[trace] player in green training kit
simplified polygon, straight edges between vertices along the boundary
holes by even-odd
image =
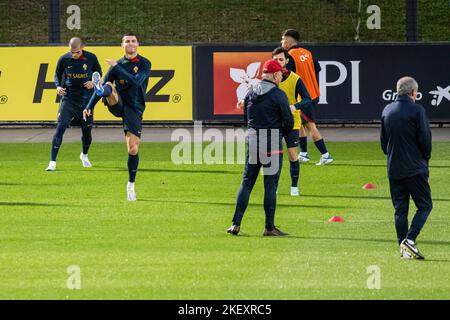
[[[83,120],[83,111],[92,95],[94,84],[89,80],[94,72],[101,75],[101,68],[95,55],[87,51],[83,50],[84,46],[80,38],[75,37],[70,40],[69,44],[70,52],[60,57],[57,64],[54,80],[58,95],[62,96],[59,108],[56,132],[53,137],[52,144],[51,156],[47,171],[56,171],[56,161],[59,150],[62,143],[64,133],[73,118],[77,118],[81,122],[82,134],[82,151],[80,155],[80,159],[84,167],[90,167],[92,166],[88,158],[88,152],[92,139],[91,135],[93,116],[88,117]]]
[[[111,67],[102,82],[100,74],[94,73],[92,78],[95,87],[95,91],[84,112],[85,117],[89,116],[96,103],[103,97],[103,101],[113,115],[122,118],[128,153],[128,163],[129,178],[127,186],[127,199],[130,201],[136,201],[135,182],[139,159],[138,154],[142,128],[142,119],[145,108],[145,103],[146,91],[149,79],[151,67],[150,61],[144,57],[138,54],[137,50],[139,45],[136,35],[132,34],[127,34],[123,36],[121,45],[124,50],[124,56],[117,61],[110,59],[106,60]]]

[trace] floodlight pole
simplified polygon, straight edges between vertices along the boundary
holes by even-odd
[[[406,40],[409,42],[414,42],[418,41],[418,5],[417,0],[405,0],[406,16]]]
[[[60,32],[60,0],[49,0],[48,3],[48,39],[49,43],[58,43],[58,45],[61,41]]]

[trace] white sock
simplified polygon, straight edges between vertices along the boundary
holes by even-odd
[[[308,154],[308,152],[300,152],[300,155],[303,156],[307,156]]]
[[[127,189],[132,190],[134,190],[134,187],[135,183],[133,182],[128,182],[127,187]]]
[[[322,154],[322,157],[327,158],[325,157],[329,157],[329,152],[325,152],[327,153]]]

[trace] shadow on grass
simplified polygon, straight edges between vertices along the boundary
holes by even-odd
[[[380,168],[386,168],[386,167],[385,163],[384,165],[364,164],[354,164],[348,163],[350,164],[342,163],[334,163],[330,165],[330,167],[333,166],[350,167],[363,167]]]
[[[0,187],[3,186],[38,186],[36,187],[45,186],[55,186],[55,184],[47,183],[7,183],[0,182]]]
[[[370,242],[378,242],[389,243],[393,244],[396,242],[395,239],[381,239],[359,238],[351,238],[329,237],[313,237],[297,236],[294,235],[289,237],[308,240],[332,240],[333,242],[342,241],[347,241]],[[418,247],[422,244],[433,245],[437,245],[450,246],[450,241],[432,240],[422,240],[418,241]]]
[[[235,202],[229,203],[214,202],[206,201],[181,200],[171,200],[149,199],[139,199],[139,201],[155,202],[168,203],[178,203],[182,204],[186,203],[191,204],[217,205],[224,206],[229,206],[233,207],[237,204]],[[349,208],[349,206],[339,206],[317,205],[293,204],[287,204],[277,203],[277,207],[298,208],[317,208],[334,209],[338,209]],[[251,207],[259,207],[263,208],[263,203],[257,204],[259,203],[249,203],[248,206]]]
[[[28,202],[0,202],[0,206],[31,206],[50,207],[75,207],[78,205],[59,204],[46,203]]]
[[[196,173],[217,174],[232,174],[230,175],[242,174],[242,171],[238,171],[218,170],[199,170],[189,169],[185,170],[167,169],[139,169],[139,172],[165,172],[186,173]]]
[[[389,197],[366,196],[360,196],[340,195],[325,195],[307,194],[301,194],[301,197],[310,198],[331,198],[350,199],[354,199],[373,200],[391,200],[391,198]]]
[[[362,167],[381,168],[385,168],[388,166],[385,164],[382,165],[378,164],[362,164],[344,163],[334,163],[329,166],[351,167]],[[450,168],[450,166],[444,165],[431,165],[428,167],[433,168],[441,169],[446,169]]]
[[[301,197],[318,198],[334,198],[349,199],[353,199],[374,200],[391,200],[391,198],[389,197],[382,197],[372,196],[366,197],[368,196],[363,196],[335,195],[325,195],[305,194],[301,194]],[[431,200],[435,201],[450,202],[450,199],[442,198],[434,198]]]
[[[204,170],[186,169],[180,170],[182,169],[168,169],[146,168],[139,168],[137,173],[142,172],[155,172],[159,173],[163,172],[174,173],[195,173],[218,174],[230,174],[234,175],[237,174],[242,174],[243,171],[239,171],[219,170]],[[127,171],[129,170],[125,167],[121,168],[122,167],[96,167],[98,168],[102,168],[106,170],[96,170],[99,171],[109,171],[107,170],[116,171]],[[76,170],[79,171],[86,171],[84,170]],[[96,171],[94,170],[88,170],[91,171]]]

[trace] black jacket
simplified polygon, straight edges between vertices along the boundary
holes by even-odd
[[[389,178],[394,179],[401,179],[420,174],[428,174],[428,162],[431,156],[432,142],[431,132],[429,124],[424,108],[420,105],[415,103],[406,95],[402,95],[397,97],[395,101],[384,108],[381,119],[381,135],[380,137],[382,150],[387,156],[387,165]]]

